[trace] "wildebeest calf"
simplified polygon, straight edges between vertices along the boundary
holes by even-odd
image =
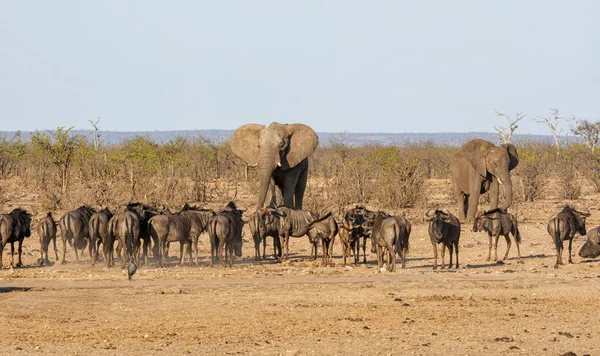
[[[444,209],[442,210],[434,209],[436,210],[426,212],[425,217],[429,222],[429,226],[428,230],[434,253],[434,265],[433,269],[437,269],[437,264],[438,254],[437,245],[441,243],[442,245],[441,258],[442,260],[441,269],[445,269],[445,262],[444,260],[446,247],[448,249],[450,258],[449,268],[452,268],[453,250],[456,252],[456,268],[459,268],[459,253],[460,223],[457,217],[453,215]]]
[[[506,260],[508,256],[511,245],[511,241],[509,237],[509,233],[513,234],[517,248],[519,261],[521,261],[520,248],[521,238],[517,223],[515,216],[501,209],[494,209],[486,212],[478,211],[475,217],[473,229],[474,232],[483,231],[487,232],[489,237],[489,247],[487,261],[491,261],[492,238],[495,238],[494,249],[494,261],[498,261],[497,252],[497,247],[500,234],[504,236],[507,244],[506,252],[502,260]]]
[[[317,255],[317,250],[318,242],[321,241],[322,245],[322,264],[325,266],[332,266],[332,261],[333,247],[336,236],[338,232],[338,227],[337,223],[330,213],[327,214],[310,224],[307,233],[309,240],[313,244],[314,254],[314,258],[316,261]]]
[[[554,241],[557,253],[557,260],[554,267],[558,269],[558,266],[563,264],[562,260],[563,244],[563,240],[569,240],[569,251],[568,262],[572,264],[572,241],[576,233],[582,235],[586,235],[586,230],[585,226],[586,218],[591,215],[589,211],[583,212],[575,210],[573,207],[566,205],[562,211],[552,217],[548,223],[547,230],[549,234]]]
[[[346,265],[346,258],[352,253],[354,257],[354,264],[357,265],[360,255],[360,239],[363,238],[363,263],[366,263],[366,241],[368,237],[361,225],[365,222],[364,217],[364,213],[371,214],[374,212],[368,210],[362,205],[356,205],[355,207],[347,210],[343,217],[339,231],[340,240],[343,246],[343,253],[344,265]]]
[[[40,219],[38,225],[38,233],[40,241],[40,248],[41,252],[40,265],[46,264],[50,264],[48,256],[48,248],[51,240],[53,243],[54,251],[57,262],[59,259],[56,241],[56,231],[57,233],[56,223],[52,216],[52,212],[48,212],[46,217]]]
[[[276,260],[281,256],[281,249],[277,227],[280,223],[265,223],[264,216],[258,210],[250,216],[249,220],[243,222],[248,223],[251,234],[253,238],[255,249],[255,261],[263,260],[266,259],[266,237],[269,236],[273,238],[273,253]],[[260,248],[261,240],[263,247],[262,255],[261,257]],[[269,218],[273,220],[278,218],[272,215]]]

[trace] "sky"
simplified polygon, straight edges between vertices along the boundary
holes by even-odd
[[[218,0],[175,1],[131,0],[80,1],[0,0],[0,130],[52,129],[61,126],[90,129],[89,120],[100,118],[100,129],[122,131],[206,129],[234,129],[246,123],[305,123],[319,132],[493,132],[493,125],[505,125],[505,118],[496,117],[495,109],[512,116],[521,111],[527,114],[516,133],[545,134],[549,129],[533,120],[550,116],[552,108],[558,108],[561,116],[600,121],[600,1],[510,0],[500,1],[420,0],[410,1]]]

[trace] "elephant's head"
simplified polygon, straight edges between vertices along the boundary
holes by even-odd
[[[510,173],[518,164],[518,153],[515,147],[511,144],[505,144],[499,147],[495,146],[490,142],[482,140],[472,140],[464,146],[464,153],[466,158],[477,173],[486,179],[492,186],[499,183],[504,186],[506,201],[506,205],[502,208],[506,209],[512,204],[513,194],[512,182]]]
[[[259,172],[259,191],[257,208],[263,207],[270,180],[275,169],[286,170],[296,166],[314,152],[318,144],[318,138],[315,132],[308,126],[301,124],[281,124],[273,122],[268,126],[253,124],[243,125],[232,134],[231,143],[232,151],[250,166],[258,166]]]

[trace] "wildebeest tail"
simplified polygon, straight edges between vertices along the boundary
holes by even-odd
[[[515,233],[515,238],[518,244],[519,243],[520,245],[521,241],[521,237],[520,232],[517,226],[515,228],[516,232]]]

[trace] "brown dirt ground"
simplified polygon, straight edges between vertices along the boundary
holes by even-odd
[[[407,213],[414,220],[410,254],[406,270],[378,273],[374,255],[368,254],[369,264],[343,267],[339,242],[335,242],[334,267],[323,267],[309,258],[310,248],[307,238],[292,239],[290,249],[294,254],[289,262],[278,264],[272,260],[253,262],[253,244],[245,241],[243,258],[231,268],[205,266],[209,249],[206,235],[201,236],[200,251],[202,267],[176,267],[177,244],[171,247],[171,266],[156,269],[154,262],[140,268],[132,281],[128,281],[124,269],[89,265],[89,257],[84,255],[84,262],[38,267],[39,246],[36,233],[24,244],[24,268],[9,269],[10,247],[4,250],[4,269],[0,270],[0,323],[3,333],[0,343],[0,354],[126,355],[141,354],[257,354],[261,355],[372,354],[548,354],[561,355],[570,351],[578,355],[600,353],[596,306],[600,295],[600,260],[582,261],[576,253],[585,240],[579,237],[574,243],[574,263],[554,270],[555,254],[552,242],[545,230],[547,219],[564,204],[558,200],[517,205],[523,242],[521,248],[524,264],[517,263],[514,244],[506,264],[486,263],[487,235],[464,228],[461,238],[460,269],[432,271],[432,248],[418,208]],[[600,222],[595,196],[575,203],[593,208],[588,228]],[[501,240],[499,250],[502,256],[506,245]],[[75,260],[70,247],[67,260]]]

